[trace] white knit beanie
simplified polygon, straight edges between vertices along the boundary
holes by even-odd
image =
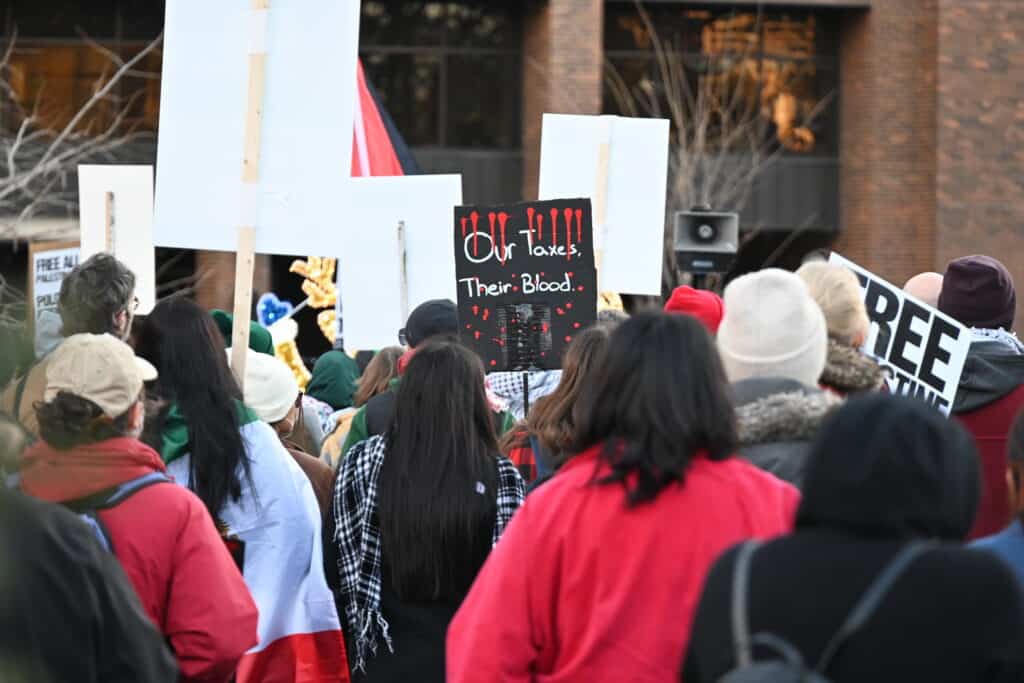
[[[299,393],[299,386],[290,368],[281,360],[272,356],[247,349],[243,395],[244,402],[256,415],[262,421],[273,424],[285,418],[295,403]],[[227,357],[230,365],[232,349],[227,348]]]
[[[756,377],[786,378],[798,381],[808,386],[817,386],[826,361],[827,345],[827,329],[823,313],[810,295],[804,282],[795,274],[779,269],[765,269],[736,279],[727,286],[724,293],[724,317],[718,331],[717,343],[729,382],[734,382]]]

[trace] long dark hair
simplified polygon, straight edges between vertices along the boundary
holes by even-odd
[[[228,499],[237,501],[241,497],[240,465],[247,478],[251,470],[240,431],[239,404],[242,398],[240,390],[229,368],[222,338],[212,318],[196,304],[186,299],[177,297],[160,302],[147,317],[137,339],[136,354],[152,363],[160,372],[153,388],[158,398],[178,407],[187,424],[190,456],[190,485],[215,519]]]
[[[562,464],[572,445],[575,434],[575,416],[577,405],[586,377],[594,371],[600,371],[604,363],[610,334],[608,327],[604,325],[597,325],[583,331],[575,337],[566,350],[559,385],[553,393],[538,400],[527,421],[528,428],[552,454],[557,464]]]
[[[602,457],[613,470],[601,483],[621,482],[627,489],[627,501],[632,505],[654,499],[669,482],[682,481],[693,458],[700,454],[714,461],[731,457],[737,445],[735,412],[729,397],[725,375],[714,344],[702,324],[690,316],[642,313],[621,324],[610,336],[604,372],[589,373],[580,392],[579,411],[575,448],[578,452],[603,443]],[[626,483],[634,473],[637,479],[632,487]]]
[[[485,394],[483,364],[470,350],[451,342],[431,342],[417,349],[404,374],[396,398],[393,419],[386,434],[387,450],[379,481],[379,515],[383,546],[391,584],[401,599],[415,601],[458,600],[466,592],[490,549],[495,512],[497,476],[495,462],[497,446],[491,412]]]

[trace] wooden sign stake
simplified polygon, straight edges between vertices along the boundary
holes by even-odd
[[[400,308],[402,316],[402,324],[404,325],[409,315],[409,295],[408,278],[407,255],[406,230],[404,221],[399,221],[397,226],[398,246],[400,289]]]
[[[253,20],[253,33],[250,38],[248,69],[249,76],[244,151],[242,163],[242,215],[238,235],[238,245],[236,253],[232,343],[232,368],[240,388],[244,388],[247,351],[249,343],[255,251],[255,230],[254,219],[257,199],[256,190],[259,180],[260,151],[266,56],[263,43],[266,17],[265,13],[269,6],[269,0],[252,0]]]
[[[598,271],[599,278],[606,233],[607,207],[609,176],[610,142],[604,142],[599,146],[596,179],[596,187],[594,201],[594,218],[593,222],[595,233],[600,235],[600,240],[595,236],[595,266]]]
[[[116,255],[116,225],[115,202],[114,193],[109,191],[105,193],[104,205],[105,245],[105,251]]]

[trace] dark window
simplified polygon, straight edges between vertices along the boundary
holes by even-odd
[[[662,116],[673,120],[674,134],[679,135],[680,121],[686,121],[684,135],[698,128],[723,147],[738,152],[753,144],[777,145],[790,154],[836,156],[838,147],[838,49],[836,16],[830,12],[655,6],[646,8],[648,22],[632,3],[607,5],[605,19],[606,73],[603,109],[609,113]]]
[[[363,0],[360,31],[360,53],[367,77],[378,92],[408,144],[419,147],[460,147],[512,149],[520,146],[521,36],[520,3],[507,0],[484,2],[422,2]]]

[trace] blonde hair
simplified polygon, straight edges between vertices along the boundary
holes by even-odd
[[[858,337],[866,338],[870,325],[860,285],[855,274],[846,267],[821,261],[805,263],[796,273],[805,283],[811,296],[820,307],[825,316],[829,336],[841,343],[849,346],[853,346]]]

